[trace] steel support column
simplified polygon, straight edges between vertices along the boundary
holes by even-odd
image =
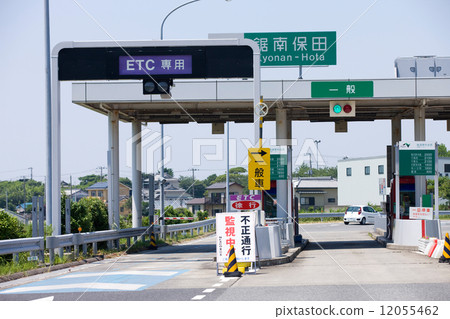
[[[109,111],[108,118],[108,138],[109,142],[108,157],[108,209],[109,225],[110,229],[120,229],[119,210],[119,113],[117,110]]]
[[[58,79],[58,56],[52,56],[52,76],[51,99],[51,130],[52,134],[51,139],[51,172],[47,175],[51,176],[51,185],[48,186],[51,193],[51,203],[46,206],[51,210],[47,212],[47,223],[49,220],[48,216],[52,215],[50,220],[54,236],[61,235],[61,117],[60,94],[60,82]],[[48,195],[46,200],[49,200]]]
[[[132,124],[132,226],[133,228],[142,226],[142,160],[141,156],[142,152],[141,135],[141,122],[135,120]]]
[[[414,109],[414,133],[415,141],[426,141],[425,122],[425,112],[426,102],[424,99],[421,104]],[[422,195],[426,194],[426,176],[415,176],[415,203],[416,207],[421,207],[422,205],[421,201]]]
[[[401,141],[401,115],[397,115],[391,119],[391,159],[391,163],[392,171],[395,175],[396,169],[396,159],[397,153],[395,149],[396,144]],[[397,212],[391,212],[390,218],[386,220],[387,224],[386,223],[387,232],[386,236],[388,239],[392,239],[393,228],[394,218],[394,213],[396,216]],[[393,176],[387,176],[389,182]],[[391,194],[392,201],[394,196]],[[399,182],[396,186],[397,187],[399,186]],[[399,216],[396,217],[399,218]]]
[[[288,220],[290,216],[288,209],[288,180],[277,180],[277,218],[283,218]],[[287,145],[288,133],[288,128],[287,113],[286,109],[281,107],[276,107],[276,145]]]

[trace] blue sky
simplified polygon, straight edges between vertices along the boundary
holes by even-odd
[[[304,79],[366,79],[394,77],[394,61],[397,57],[423,55],[450,56],[450,43],[448,39],[450,2],[445,0],[350,0],[336,1],[324,0],[308,1],[282,0],[278,1],[234,0],[227,2],[223,0],[205,0],[185,6],[169,17],[165,25],[165,39],[207,39],[209,33],[322,31],[336,31],[338,36],[337,51],[337,66],[304,69]],[[1,95],[0,104],[0,180],[16,179],[30,174],[29,167],[33,167],[33,178],[44,181],[46,152],[45,143],[44,1],[30,0],[0,0],[0,69],[2,73],[0,80]],[[51,47],[62,41],[112,40],[159,40],[161,23],[166,14],[184,1],[50,0],[51,29]],[[107,134],[107,118],[71,103],[71,84],[62,84],[62,178],[68,182],[70,174],[76,177],[101,172],[97,167],[106,166]],[[293,135],[299,145],[293,149],[294,159],[299,157],[302,144],[306,138],[320,139],[319,149],[327,165],[332,166],[343,156],[356,157],[382,155],[390,141],[390,121],[379,121],[368,123],[351,123],[347,134],[336,134],[332,123],[294,122]],[[191,149],[192,139],[200,137],[218,138],[210,134],[210,125],[192,123],[188,125],[165,125],[165,134],[170,137],[171,161],[167,166],[173,169],[176,175],[190,175],[189,168],[197,168],[196,176],[203,178],[213,173],[224,173],[226,161],[207,161],[198,166],[193,166]],[[450,145],[450,138],[445,121],[427,121],[427,139]],[[245,147],[238,139],[243,136],[253,137],[251,125],[231,123],[231,138],[236,138],[238,164],[245,159]],[[131,136],[131,125],[124,123],[120,124],[121,176],[131,176],[131,169],[126,166],[126,142]],[[262,69],[262,79],[297,79],[298,69]],[[413,140],[413,126],[411,121],[403,121],[403,140]],[[274,124],[269,122],[264,126],[264,136],[270,138],[275,136]],[[160,125],[152,123],[146,127],[159,132]]]

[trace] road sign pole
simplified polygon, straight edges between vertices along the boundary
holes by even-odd
[[[262,144],[262,123],[260,124],[262,120],[259,111],[259,103],[262,98],[261,95],[261,85],[260,62],[261,64],[260,49],[253,49],[253,59],[254,93],[253,97],[254,101],[254,108],[253,112],[254,118],[254,135],[255,141],[254,146],[257,143]],[[257,221],[256,225],[261,227],[261,209],[257,209]],[[253,190],[254,194],[258,194],[262,195],[262,191],[254,191]]]

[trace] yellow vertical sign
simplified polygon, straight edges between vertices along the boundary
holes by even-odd
[[[248,165],[248,190],[266,190],[270,189],[270,148],[248,148],[248,156],[249,160]]]

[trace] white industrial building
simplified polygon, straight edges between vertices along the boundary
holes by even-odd
[[[383,178],[387,187],[389,183],[386,177],[387,173],[387,165],[386,156],[373,156],[375,157],[356,158],[350,159],[350,158],[339,160],[337,165],[338,173],[338,205],[343,206],[372,203],[371,204],[379,205],[383,200],[383,195],[380,194],[380,182]],[[389,194],[389,189],[386,189],[386,194]]]

